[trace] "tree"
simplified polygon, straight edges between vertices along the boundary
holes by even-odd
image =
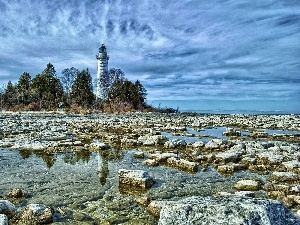
[[[141,104],[143,104],[144,106],[146,98],[147,94],[147,91],[146,90],[140,82],[138,79],[135,83],[135,85],[138,91],[138,96],[139,94]]]
[[[64,87],[64,89],[68,99],[70,98],[70,96],[71,88],[73,84],[75,79],[79,73],[79,70],[73,67],[65,69],[62,72],[63,76],[62,79],[62,83]]]
[[[93,91],[92,84],[92,79],[88,69],[81,71],[77,76],[72,86],[70,95],[71,99],[71,103],[72,102],[79,105],[87,107],[91,106],[94,102],[95,98]]]
[[[63,89],[62,85],[60,81],[56,76],[56,72],[53,65],[50,63],[48,63],[46,69],[41,73],[43,74],[39,74],[32,80],[31,91],[32,97],[34,101],[39,101],[40,103],[40,107],[42,108],[46,108],[57,107],[57,103],[60,101],[63,96]]]
[[[111,88],[110,89],[108,96],[109,101],[119,101],[128,103],[132,104],[134,108],[138,108],[136,107],[141,104],[141,99],[139,95],[137,87],[132,82],[128,80],[124,80],[116,79]]]
[[[8,107],[9,108],[15,106],[17,104],[16,89],[15,85],[13,85],[11,81],[9,81],[6,88],[4,93],[3,95],[3,99],[4,105]]]
[[[17,86],[18,102],[22,104],[28,104],[29,102],[30,91],[31,81],[31,77],[28,72],[24,72],[19,79]]]
[[[101,93],[99,94],[104,98],[101,100],[107,100],[110,89],[115,81],[116,80],[123,80],[125,79],[125,75],[123,71],[120,69],[111,68],[108,72],[102,73],[100,78],[96,80],[97,86],[101,87],[100,88]]]

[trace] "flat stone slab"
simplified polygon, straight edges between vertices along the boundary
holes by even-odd
[[[252,225],[256,224],[273,225],[293,225],[300,224],[300,220],[296,217],[278,201],[234,196],[204,197],[198,196],[196,197],[191,197],[176,201],[165,201],[155,204],[151,202],[149,206],[157,206],[157,210],[161,210],[159,214],[160,218],[158,224],[163,225],[171,224],[176,225],[187,224],[204,224],[227,225]]]
[[[153,179],[148,173],[148,172],[141,170],[131,170],[121,169],[118,171],[119,177],[119,183],[135,187],[149,188],[154,184],[154,180]]]
[[[259,183],[258,182],[253,180],[248,180],[249,179],[245,180],[241,180],[236,183],[234,187],[238,190],[247,191],[258,191],[259,187]]]

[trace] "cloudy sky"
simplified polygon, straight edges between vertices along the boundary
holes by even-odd
[[[300,0],[294,0],[187,0],[183,1],[163,0],[12,0],[0,0],[0,85],[7,84],[8,80],[16,82],[23,72],[29,72],[32,77],[43,71],[49,61],[53,64],[59,77],[63,69],[73,67],[80,69],[88,68],[95,79],[97,67],[96,56],[102,41],[106,44],[110,57],[109,68],[121,68],[132,82],[139,79],[148,91],[148,99],[188,99],[265,100],[300,101]]]

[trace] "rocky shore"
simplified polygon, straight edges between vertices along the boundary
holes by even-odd
[[[207,218],[213,207],[222,207],[223,201],[233,206],[220,211],[217,217],[219,222],[226,215],[233,220],[227,224],[276,224],[274,215],[280,213],[268,209],[273,208],[281,210],[280,218],[281,224],[299,224],[300,208],[300,115],[210,115],[188,114],[132,113],[119,115],[105,114],[78,115],[72,114],[42,113],[18,113],[2,112],[0,116],[0,149],[20,150],[27,150],[51,154],[68,151],[111,152],[116,148],[124,152],[135,149],[135,153],[132,157],[140,162],[149,171],[156,167],[175,169],[194,176],[198,173],[213,170],[217,171],[222,177],[229,177],[237,173],[245,171],[252,176],[241,176],[232,186],[233,191],[227,192],[220,191],[213,194],[218,197],[193,196],[189,200],[184,198],[192,196],[171,196],[172,202],[160,196],[155,196],[154,201],[146,196],[135,199],[144,211],[148,211],[154,215],[158,224],[170,224],[174,220],[189,224],[209,224],[211,220],[218,224],[213,218]],[[4,210],[0,211],[0,224],[23,224],[17,221],[22,221],[30,215],[35,215],[35,210],[38,206],[43,208],[48,216],[52,218],[55,214],[50,214],[58,211],[50,206],[36,205],[23,205],[18,209],[12,210],[12,206],[8,195],[1,200],[0,207],[8,207],[11,211]],[[138,179],[145,177],[146,171],[122,170],[127,168],[119,168],[119,182],[128,186],[137,186],[148,189],[156,182],[164,182],[155,177],[145,183],[141,183]],[[172,214],[172,208],[179,206],[184,208],[177,216]],[[35,218],[37,224],[46,224],[54,221]],[[179,215],[186,215],[185,209],[193,218],[200,217],[196,222],[192,221],[189,216],[181,217]],[[249,218],[243,214],[239,207],[249,208],[249,212],[245,212]],[[200,203],[207,205],[206,209],[194,207]],[[208,130],[217,131],[215,135],[204,134]],[[216,198],[222,199],[218,206]],[[130,179],[130,174],[134,174],[133,179]],[[231,215],[236,215],[235,220]]]

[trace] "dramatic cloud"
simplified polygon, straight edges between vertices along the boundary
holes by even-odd
[[[130,80],[140,79],[148,91],[148,99],[222,99],[231,100],[240,99],[296,101],[300,98],[300,24],[300,0],[285,0],[246,1],[232,0],[222,1],[218,0],[204,1],[197,0],[179,1],[123,0],[82,1],[76,0],[55,0],[51,1],[41,0],[0,0],[0,84],[6,84],[8,80],[16,82],[24,70],[34,76],[43,71],[49,61],[56,67],[58,77],[62,70],[73,66],[79,69],[89,68],[93,76],[96,76],[97,65],[95,56],[102,41],[106,44],[110,56],[109,67],[121,68]]]

